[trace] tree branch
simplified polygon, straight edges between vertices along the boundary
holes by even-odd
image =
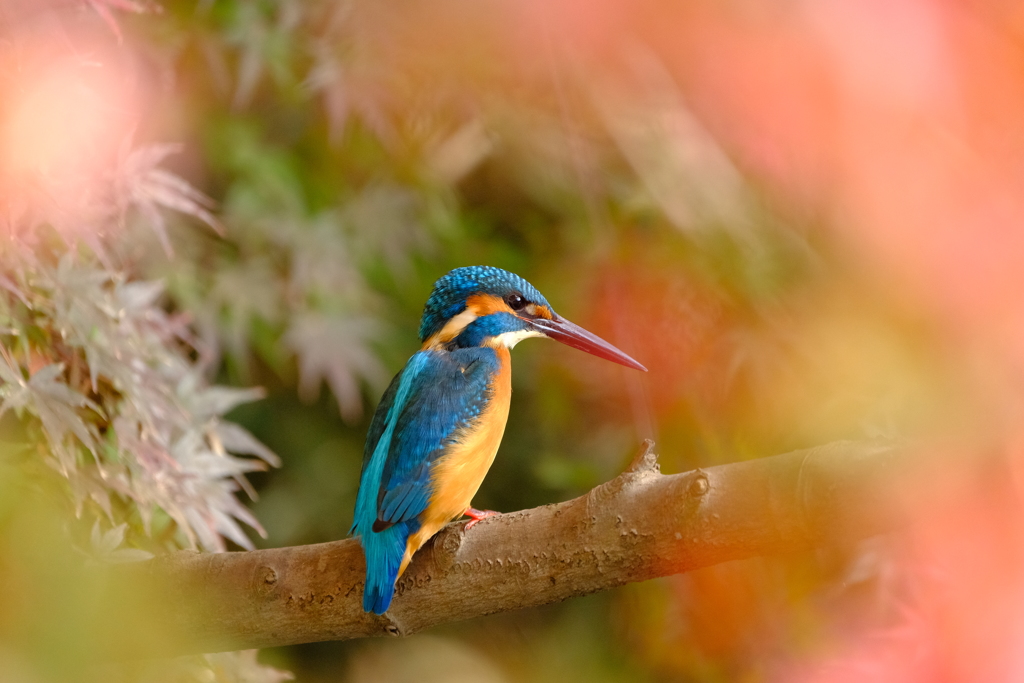
[[[648,440],[624,474],[574,500],[485,519],[466,534],[463,522],[451,523],[422,548],[401,580],[391,610],[381,617],[363,612],[361,604],[365,565],[357,539],[315,545],[223,554],[183,552],[136,566],[128,571],[146,573],[171,599],[164,617],[188,638],[163,654],[252,648],[383,635],[407,635],[434,625],[547,603],[727,561],[859,539],[892,529],[904,516],[894,509],[895,489],[908,482],[908,458],[889,445],[844,442],[778,456],[661,476],[652,443]]]

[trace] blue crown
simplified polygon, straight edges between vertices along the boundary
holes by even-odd
[[[425,305],[420,328],[420,340],[424,341],[441,330],[450,319],[465,310],[467,298],[475,294],[489,294],[502,298],[515,293],[519,294],[527,300],[551,308],[547,301],[539,291],[523,278],[513,273],[492,266],[470,266],[454,269],[436,281],[432,292]]]

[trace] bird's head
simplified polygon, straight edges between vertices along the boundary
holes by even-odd
[[[511,348],[522,339],[529,337],[549,337],[570,346],[628,367],[646,371],[642,365],[609,343],[558,315],[540,292],[522,277],[498,268],[487,266],[472,266],[454,269],[437,281],[425,306],[420,329],[420,337],[425,349],[447,346],[500,346]]]

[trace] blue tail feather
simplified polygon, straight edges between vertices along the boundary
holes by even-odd
[[[365,611],[371,611],[377,614],[383,614],[389,607],[394,595],[398,571],[405,552],[407,539],[419,525],[413,521],[407,521],[388,528],[380,532],[366,531],[359,536],[364,549],[367,567],[363,599],[363,607]]]

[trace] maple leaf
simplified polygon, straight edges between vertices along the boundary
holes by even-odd
[[[117,564],[144,561],[155,557],[152,553],[136,548],[120,548],[124,541],[127,523],[120,524],[105,532],[100,531],[98,519],[93,525],[90,536],[90,559],[97,563]]]
[[[10,408],[18,411],[27,410],[38,417],[50,441],[59,455],[64,455],[63,448],[67,435],[72,434],[94,455],[96,451],[96,437],[95,428],[85,422],[80,413],[81,408],[89,408],[102,417],[103,411],[98,405],[66,384],[62,378],[65,368],[63,363],[50,364],[40,369],[26,381],[22,377],[19,369],[12,366],[6,353],[0,366],[0,376],[6,383],[2,389],[3,401],[0,405],[0,416]],[[62,457],[62,467],[68,467],[67,457]]]
[[[130,135],[123,145],[120,153],[117,175],[118,201],[123,214],[128,205],[133,205],[140,211],[156,234],[167,256],[173,256],[173,250],[166,229],[166,223],[160,210],[161,207],[192,216],[203,222],[219,234],[223,234],[223,227],[212,211],[215,206],[213,200],[191,186],[188,182],[176,175],[158,167],[165,158],[181,151],[182,146],[178,144],[154,144],[132,149]]]
[[[377,386],[386,381],[386,373],[383,366],[369,345],[381,335],[381,326],[375,319],[357,316],[329,317],[313,311],[296,317],[284,337],[284,343],[295,352],[299,360],[299,394],[305,400],[314,401],[318,395],[321,382],[326,380],[338,402],[342,417],[349,421],[356,421],[361,416],[362,402],[359,388],[361,379]]]

